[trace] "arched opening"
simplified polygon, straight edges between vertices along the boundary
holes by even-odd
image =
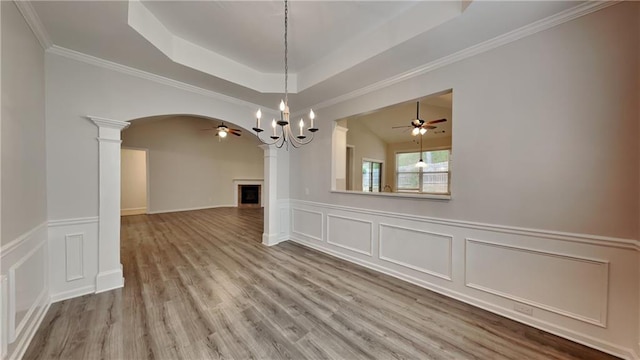
[[[215,129],[222,120],[200,115],[190,115],[177,114],[148,117],[141,117],[127,121],[114,120],[95,117],[88,117],[99,127],[99,219],[98,274],[96,278],[96,288],[97,292],[105,291],[124,286],[124,281],[122,267],[120,260],[120,180],[122,131],[133,124],[141,124],[145,122],[173,120],[187,118],[195,124],[206,125]],[[264,208],[263,221],[262,243],[269,246],[277,243],[278,208],[276,198],[277,161],[276,151],[260,144],[262,155],[263,195],[261,199]],[[236,125],[230,122],[224,121],[241,131],[241,136],[255,137],[241,125]],[[154,200],[153,187],[150,187],[150,210],[154,209]],[[215,135],[208,135],[215,141]],[[232,192],[228,188],[225,192]],[[254,145],[258,144],[257,140]]]

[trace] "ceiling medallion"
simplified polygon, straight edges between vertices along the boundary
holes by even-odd
[[[262,114],[259,108],[256,114],[256,127],[253,128],[259,140],[265,144],[274,145],[278,148],[282,148],[286,144],[287,150],[290,143],[295,148],[310,143],[313,139],[313,134],[319,129],[314,126],[314,121],[315,115],[312,109],[309,113],[310,124],[307,129],[311,134],[309,139],[304,133],[304,128],[305,124],[302,118],[298,124],[299,128],[298,136],[294,134],[291,128],[290,119],[290,115],[288,103],[288,40],[288,1],[284,0],[284,73],[285,87],[284,98],[280,103],[279,107],[280,111],[280,118],[277,122],[274,118],[271,123],[272,131],[271,140],[264,140],[259,135],[264,131],[260,125]],[[278,125],[280,129],[278,132]]]

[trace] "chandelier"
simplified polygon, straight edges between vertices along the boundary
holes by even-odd
[[[288,8],[288,1],[284,0],[284,84],[284,98],[280,103],[279,107],[280,113],[280,120],[273,119],[271,123],[272,131],[272,135],[269,136],[270,140],[263,139],[260,135],[263,131],[260,125],[262,114],[260,108],[256,113],[256,125],[253,129],[261,142],[268,145],[276,145],[277,148],[281,148],[287,143],[287,149],[290,143],[295,148],[310,143],[313,139],[313,134],[319,129],[314,126],[315,113],[310,109],[309,116],[310,121],[307,130],[311,133],[308,139],[304,132],[305,123],[302,117],[298,124],[299,130],[298,135],[295,135],[292,129],[290,121],[290,115],[288,103]]]

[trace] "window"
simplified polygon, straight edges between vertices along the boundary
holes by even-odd
[[[428,165],[422,168],[416,167],[416,163],[420,160],[420,152],[397,153],[396,157],[396,162],[397,192],[409,192],[439,194],[450,194],[450,173],[449,164],[451,149],[446,150],[428,151],[423,152],[422,160]]]
[[[373,161],[369,160],[363,160],[362,169],[362,191],[367,192],[380,192],[382,181],[382,162]]]

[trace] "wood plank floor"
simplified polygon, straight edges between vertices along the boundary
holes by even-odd
[[[512,321],[382,274],[377,273],[289,242],[270,247],[261,246],[262,213],[260,209],[221,208],[168,214],[128,216],[122,219],[122,254],[126,283],[124,289],[77,298],[53,304],[25,355],[26,359],[383,359],[614,359],[605,354]]]

